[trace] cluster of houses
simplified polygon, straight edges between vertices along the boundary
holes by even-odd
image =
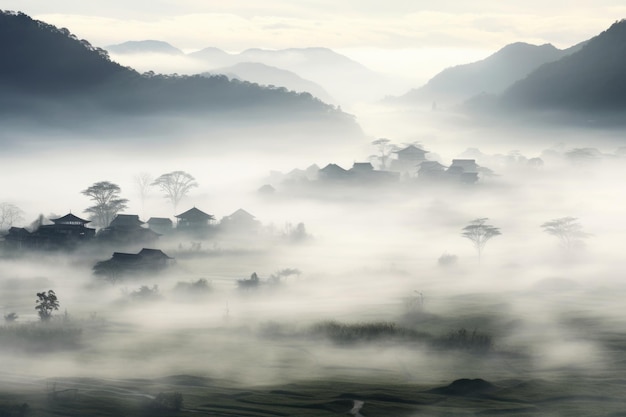
[[[176,227],[170,218],[152,217],[146,222],[141,221],[138,215],[130,214],[118,214],[108,226],[101,229],[96,233],[96,229],[88,227],[89,221],[70,213],[64,216],[50,220],[51,224],[41,225],[32,231],[22,227],[11,227],[4,237],[4,247],[8,249],[60,249],[71,250],[90,242],[95,242],[114,245],[140,245],[151,246],[160,236],[175,233],[186,233],[201,237],[205,236],[212,232],[240,232],[251,233],[257,231],[261,225],[255,217],[243,209],[238,210],[229,216],[225,216],[218,224],[214,224],[215,217],[195,207],[175,216],[177,220]]]
[[[427,160],[426,156],[428,152],[414,145],[410,145],[404,148],[394,152],[395,158],[391,159],[388,169],[376,170],[371,162],[355,162],[349,170],[331,162],[322,169],[314,165],[305,170],[294,170],[286,175],[285,181],[290,182],[317,181],[324,183],[333,183],[338,184],[343,183],[374,184],[396,182],[402,179],[415,179],[425,182],[445,182],[465,184],[472,184],[478,182],[480,174],[491,174],[490,170],[479,166],[474,159],[453,159],[451,165],[446,166],[436,161]],[[266,185],[258,191],[265,192],[273,191]]]

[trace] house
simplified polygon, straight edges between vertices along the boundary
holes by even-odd
[[[139,253],[135,254],[118,252],[114,252],[112,256],[109,260],[97,262],[92,268],[94,274],[108,277],[114,279],[121,275],[126,275],[135,273],[158,272],[163,270],[172,264],[175,259],[168,256],[160,250],[143,248]]]
[[[99,240],[107,242],[126,244],[146,244],[155,242],[158,238],[160,234],[149,228],[145,227],[145,222],[141,221],[138,215],[124,214],[118,214],[113,220],[108,227],[100,230],[97,236]]]
[[[22,249],[31,247],[32,243],[31,237],[31,233],[27,229],[19,227],[11,227],[8,232],[4,237],[4,241],[5,247],[12,249]]]
[[[354,162],[352,167],[350,171],[356,174],[367,174],[373,172],[374,172],[374,168],[372,164],[369,162]]]
[[[32,240],[33,238],[35,247],[44,248],[73,248],[79,243],[92,239],[95,235],[95,229],[86,227],[86,225],[91,221],[82,219],[70,213],[62,217],[50,220],[54,224],[48,225],[42,225],[30,235]]]
[[[205,229],[209,227],[211,221],[215,220],[215,217],[200,210],[194,207],[185,212],[175,216],[177,219],[177,229],[186,230],[190,230]]]
[[[418,172],[418,180],[436,180],[444,178],[446,167],[440,163],[436,161],[424,161],[419,165]]]
[[[390,180],[397,180],[397,173],[393,173],[388,171],[377,171],[370,162],[354,162],[352,168],[348,172],[350,176],[351,180],[369,185],[374,183],[387,181]]]
[[[85,226],[91,221],[82,219],[70,213],[62,217],[54,219],[50,219],[52,224],[41,225],[35,230],[31,232],[24,228],[20,228],[14,227],[10,228],[5,238],[5,245],[10,248],[19,249],[29,248],[34,249],[74,249],[80,244],[91,240],[95,235],[95,229]]]
[[[350,177],[348,171],[336,164],[330,163],[323,168],[319,170],[318,175],[319,180],[326,181],[332,181],[345,180]]]
[[[478,170],[479,168],[474,159],[453,159],[451,166],[446,170],[446,176],[451,179],[463,183],[468,184],[472,184],[478,181]]]
[[[153,230],[153,231],[162,235],[167,234],[171,232],[173,228],[173,221],[169,218],[155,217],[151,217],[147,222],[149,229]]]
[[[228,216],[223,217],[220,222],[220,230],[226,232],[243,232],[256,233],[262,224],[252,214],[242,209],[235,210],[235,212]]]
[[[411,175],[415,174],[417,166],[426,160],[425,156],[428,152],[414,145],[410,145],[402,149],[394,152],[396,154],[396,158],[391,161],[390,170]]]
[[[135,229],[139,227],[143,227],[145,223],[139,219],[139,215],[119,214],[111,221],[108,227],[118,229],[118,230],[123,229]]]
[[[276,191],[276,189],[270,184],[266,184],[262,186],[256,191],[260,194],[265,195],[271,195],[275,193]]]

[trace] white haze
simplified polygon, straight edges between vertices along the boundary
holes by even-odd
[[[153,189],[142,208],[132,177],[144,171],[155,176],[178,169],[191,173],[199,183],[179,205],[179,212],[195,206],[220,218],[244,207],[265,225],[265,235],[234,238],[220,237],[201,239],[203,256],[191,256],[187,251],[198,238],[162,238],[157,246],[178,261],[165,275],[132,277],[114,285],[98,281],[90,271],[96,261],[108,259],[115,248],[65,254],[37,254],[0,260],[0,304],[3,314],[17,312],[20,322],[35,321],[34,293],[54,289],[70,324],[83,328],[82,346],[73,350],[32,355],[3,352],[4,372],[41,377],[83,376],[117,378],[190,374],[224,378],[247,384],[276,383],[341,375],[393,375],[431,384],[464,377],[486,378],[553,377],[569,372],[610,372],[612,354],[594,335],[623,328],[621,243],[626,231],[622,219],[626,198],[620,191],[626,165],[616,152],[621,145],[619,135],[610,131],[584,130],[470,127],[429,112],[404,112],[365,106],[358,119],[369,136],[347,146],[299,146],[261,145],[249,134],[238,136],[234,128],[225,143],[207,145],[207,132],[188,130],[163,134],[161,145],[126,145],[101,133],[96,146],[66,135],[33,131],[27,135],[41,139],[39,146],[1,155],[3,197],[25,210],[25,226],[40,213],[62,215],[70,211],[80,217],[91,202],[79,192],[95,182],[105,180],[119,184],[130,203],[127,212],[149,217],[173,217],[172,207]],[[478,163],[494,170],[497,176],[467,187],[453,185],[292,191],[276,182],[277,195],[264,198],[255,191],[272,177],[269,172],[337,163],[347,168],[377,152],[368,142],[378,137],[388,137],[397,144],[418,141],[446,165],[469,148],[480,148]],[[419,326],[439,337],[462,327],[492,333],[496,350],[518,352],[526,358],[504,363],[499,359],[470,360],[456,353],[435,353],[423,347],[402,344],[338,347],[327,341],[302,337],[315,322],[333,320],[349,323],[400,320],[416,291],[423,294],[425,312],[441,318],[441,323],[426,321]],[[567,254],[539,227],[544,221],[565,216],[577,217],[591,237],[574,254]],[[487,244],[480,266],[470,243],[459,235],[469,220],[485,216],[503,232]],[[297,268],[302,274],[285,278],[280,286],[255,293],[238,292],[237,281],[256,271],[263,281],[284,268]],[[600,161],[577,164],[558,155],[574,147],[597,147],[607,156]],[[177,282],[189,282],[207,278],[214,290],[204,299],[175,293]],[[313,239],[296,245],[281,237],[286,224],[303,222]],[[143,285],[157,285],[163,298],[154,302],[134,302],[129,295]],[[528,158],[542,156],[546,165],[539,170],[506,157],[515,150]],[[600,323],[590,334],[571,323],[579,318]],[[458,255],[458,263],[446,269],[437,265],[443,253]],[[129,131],[128,138],[147,139],[145,135]]]

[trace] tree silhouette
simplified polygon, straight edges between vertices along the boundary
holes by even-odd
[[[487,218],[478,218],[471,221],[469,225],[465,226],[462,230],[461,236],[470,240],[477,251],[480,264],[482,252],[487,242],[492,238],[501,234],[499,228],[486,224]]]
[[[391,152],[395,147],[390,144],[390,140],[386,138],[380,138],[370,143],[378,148],[379,155],[376,156],[380,163],[380,169],[383,170],[387,169],[387,161],[389,158]]]
[[[579,223],[577,218],[571,217],[564,217],[551,220],[541,225],[541,228],[547,233],[557,237],[564,248],[568,251],[581,244],[583,240],[591,235],[582,231],[582,225]]]
[[[11,227],[16,222],[23,219],[22,215],[23,211],[18,207],[10,203],[4,202],[0,204],[0,230],[7,229]]]
[[[119,186],[107,181],[101,181],[94,184],[80,193],[91,198],[96,204],[86,209],[85,212],[90,213],[92,218],[97,226],[102,227],[107,227],[111,222],[117,213],[127,208],[127,200],[119,197],[121,190]]]
[[[143,172],[134,176],[134,181],[140,196],[142,209],[142,216],[144,211],[145,205],[145,201],[148,195],[149,189],[153,181],[153,177],[149,173]]]
[[[165,193],[164,197],[172,203],[175,212],[176,212],[178,204],[184,196],[188,193],[191,188],[199,186],[198,185],[193,176],[183,171],[175,171],[161,175],[152,184],[153,186],[157,186]]]
[[[52,316],[52,312],[59,309],[59,302],[55,293],[53,290],[49,290],[46,294],[45,290],[44,292],[37,293],[37,297],[35,309],[36,309],[41,320],[42,321],[46,321],[50,320]]]

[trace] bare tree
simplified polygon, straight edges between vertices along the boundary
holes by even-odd
[[[181,200],[193,187],[197,187],[198,185],[193,176],[183,171],[174,171],[162,175],[155,180],[152,184],[154,186],[158,186],[164,193],[164,197],[172,202],[175,214],[177,209],[178,204]]]
[[[14,225],[14,223],[23,219],[23,211],[18,207],[10,203],[4,202],[0,204],[0,230],[8,229]]]
[[[97,226],[102,227],[107,227],[111,222],[117,213],[127,208],[127,200],[119,197],[121,190],[119,186],[113,183],[106,181],[100,181],[80,192],[89,197],[96,203],[84,211],[90,213],[92,218]]]
[[[144,211],[145,201],[149,193],[149,188],[152,184],[154,178],[149,173],[143,172],[134,176],[134,181],[140,196],[141,203],[142,209],[142,214]]]
[[[469,225],[465,226],[462,230],[461,236],[470,240],[477,251],[480,264],[482,252],[487,242],[492,238],[501,234],[499,228],[486,224],[487,218],[478,218],[471,221]]]
[[[582,226],[575,217],[564,217],[551,220],[541,225],[542,231],[557,237],[564,249],[568,251],[582,244],[582,240],[590,236],[591,235],[582,231]]]

